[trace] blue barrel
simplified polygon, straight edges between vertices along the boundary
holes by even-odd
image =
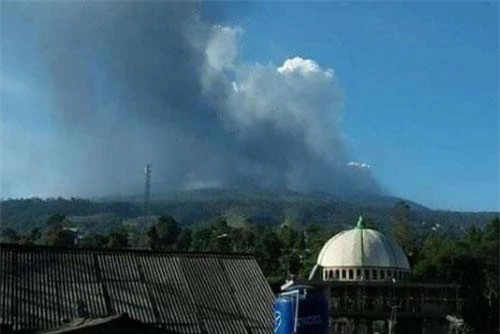
[[[328,334],[328,326],[329,316],[328,303],[322,293],[310,287],[301,286],[299,287],[292,287],[285,292],[280,294],[277,298],[274,304],[274,315],[275,319],[274,328],[274,333],[279,334],[294,334],[295,324],[297,325],[297,331],[295,334]],[[296,307],[298,302],[298,310]]]

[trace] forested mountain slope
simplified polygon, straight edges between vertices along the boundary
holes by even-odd
[[[285,223],[300,226],[311,224],[345,227],[351,226],[358,216],[362,215],[382,230],[387,230],[396,204],[404,200],[396,197],[377,196],[339,197],[321,193],[305,194],[283,190],[264,191],[256,190],[209,189],[172,193],[153,197],[151,201],[151,216],[171,215],[183,226],[198,225],[210,222],[217,218],[223,217],[232,225],[250,221],[258,224],[273,225]],[[54,214],[61,214],[96,231],[106,231],[125,221],[133,221],[141,218],[144,213],[142,199],[139,195],[130,197],[90,199],[65,199],[61,198],[45,199],[34,198],[28,199],[10,199],[1,201],[0,223],[2,228],[13,228],[22,232],[38,226],[43,226],[48,217]],[[405,201],[410,207],[410,221],[418,228],[435,228],[461,230],[472,224],[483,225],[495,216],[495,212],[459,212],[432,210],[416,203]]]

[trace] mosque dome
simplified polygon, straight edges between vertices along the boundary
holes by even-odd
[[[366,228],[361,216],[357,226],[352,229],[343,231],[337,234],[327,241],[320,252],[318,257],[317,264],[322,270],[322,280],[329,280],[350,281],[361,280],[379,281],[390,280],[405,280],[409,278],[410,272],[410,268],[407,257],[400,246],[395,242],[381,233],[375,230]]]

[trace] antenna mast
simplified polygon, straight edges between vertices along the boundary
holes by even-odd
[[[145,178],[145,183],[144,204],[144,226],[145,224],[146,226],[149,221],[150,209],[150,198],[151,178],[151,174],[152,168],[151,170],[152,165],[151,164],[147,164],[144,170]]]

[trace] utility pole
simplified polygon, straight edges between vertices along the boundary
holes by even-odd
[[[397,322],[397,310],[402,307],[399,305],[392,305],[391,308],[391,312],[390,317],[388,322],[389,332],[387,333],[391,334],[395,333],[395,329]]]

